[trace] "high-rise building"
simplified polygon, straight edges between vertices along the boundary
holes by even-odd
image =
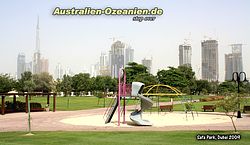
[[[101,74],[99,74],[100,70],[100,65],[101,64],[97,63],[93,65],[91,65],[90,75],[91,77],[95,77]]]
[[[55,79],[62,79],[64,74],[62,66],[59,62],[56,66],[56,68],[54,76]]]
[[[65,71],[65,74],[63,75],[74,76],[75,73],[72,71],[70,67],[67,67]]]
[[[31,61],[25,64],[25,71],[33,72],[32,71],[32,61]]]
[[[129,62],[133,62],[134,60],[134,49],[132,49],[130,45],[126,45],[125,52],[125,62],[124,66],[126,66]]]
[[[48,59],[41,58],[43,59],[39,60],[41,61],[41,65],[40,63],[41,68],[41,72],[47,72],[48,74],[49,70],[49,64]]]
[[[48,72],[48,69],[49,63],[48,59],[42,58],[41,59],[40,46],[40,38],[39,33],[40,29],[39,22],[39,16],[37,19],[36,34],[36,46],[35,51],[33,57],[33,74],[36,74],[44,72]]]
[[[36,47],[35,52],[33,56],[33,74],[41,73],[41,59],[40,48],[40,44],[39,31],[40,27],[39,29],[39,16],[37,20],[36,35]]]
[[[184,65],[192,67],[191,66],[191,61],[192,49],[190,44],[181,44],[183,45],[179,45],[179,66]]]
[[[231,45],[232,49],[232,53],[226,54],[225,55],[225,80],[231,80],[232,78],[232,73],[235,72],[242,72],[243,70],[242,53],[242,44],[233,44]]]
[[[108,55],[105,54],[107,53],[101,53],[100,60],[100,75],[103,76],[109,76],[110,74],[109,64]]]
[[[218,41],[216,40],[203,40],[205,41],[201,42],[202,52],[202,79],[210,81],[218,81],[219,75],[219,71],[218,54]]]
[[[110,61],[110,65],[111,75],[113,78],[117,78],[118,77],[119,69],[123,67],[124,67],[124,49],[125,45],[121,41],[118,41],[114,42],[111,46],[111,50],[109,51]]]
[[[20,79],[21,78],[21,74],[25,72],[25,63],[26,65],[25,60],[25,54],[21,53],[19,55],[18,53],[17,62],[17,79]]]
[[[149,59],[144,58],[142,61],[142,65],[146,66],[148,70],[149,73],[152,73],[152,59],[153,58]]]

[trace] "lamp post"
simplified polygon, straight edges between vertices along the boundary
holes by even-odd
[[[238,72],[240,73],[236,72],[233,72],[232,77],[232,81],[238,82],[237,83],[238,87],[237,85],[238,92],[237,90],[238,94],[238,101],[239,99],[240,87],[239,89],[240,82],[242,82],[246,81],[246,73],[244,72]],[[241,115],[240,106],[240,102],[238,102],[238,105],[237,118],[242,118]]]

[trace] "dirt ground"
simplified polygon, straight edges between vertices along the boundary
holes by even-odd
[[[126,124],[117,125],[117,115],[114,115],[111,123],[107,124],[104,123],[103,115],[106,109],[107,108],[101,108],[97,109],[72,111],[41,112],[31,112],[31,127],[32,131],[162,131],[185,130],[233,130],[233,127],[230,118],[225,116],[223,113],[209,112],[199,112],[198,115],[194,113],[194,120],[190,113],[187,114],[187,119],[185,112],[170,112],[150,113],[148,112],[143,114],[143,118],[148,120],[152,122],[154,126],[136,126],[129,118],[129,112],[127,112],[126,119]],[[17,131],[28,131],[28,114],[24,113],[9,113],[11,114],[0,115],[0,132]],[[242,118],[235,118],[235,122],[238,130],[250,130],[250,114],[242,114]]]

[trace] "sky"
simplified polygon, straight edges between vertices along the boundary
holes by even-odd
[[[230,44],[239,43],[243,43],[243,68],[247,75],[250,74],[250,63],[249,59],[250,53],[250,8],[250,1],[246,0],[144,0],[57,0],[53,1],[49,0],[22,0],[10,0],[8,1],[1,1],[0,10],[0,73],[8,73],[15,74],[17,70],[17,59],[18,53],[25,53],[26,57],[26,61],[31,61],[35,48],[36,28],[37,18],[39,15],[40,21],[40,49],[42,56],[49,59],[49,70],[52,75],[54,73],[57,63],[61,63],[65,67],[70,67],[73,72],[77,73],[89,70],[92,65],[98,62],[101,52],[108,52],[113,42],[113,37],[122,41],[130,45],[134,50],[135,61],[140,63],[143,58],[153,58],[153,71],[154,75],[159,69],[165,69],[169,66],[177,67],[179,58],[178,46],[188,39],[192,47],[192,65],[193,69],[196,73],[197,78],[201,78],[201,41],[205,39],[214,39],[218,40],[219,48],[219,80],[224,81],[224,73],[225,60],[224,55],[231,52]],[[146,8],[150,9],[156,7],[160,8],[164,10],[164,15],[158,16],[153,22],[142,22],[132,21],[133,16],[52,16],[53,11],[56,7],[65,8],[82,8],[86,7],[99,8],[111,7],[114,8]]]

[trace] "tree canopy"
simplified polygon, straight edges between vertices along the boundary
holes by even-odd
[[[185,66],[179,66],[178,68],[170,67],[168,67],[168,70],[161,70],[157,72],[157,77],[160,83],[163,84],[169,85],[175,87],[176,87],[182,90],[185,88],[189,90],[189,92],[193,91],[194,90],[196,86],[195,79],[195,73],[193,72],[191,67]]]
[[[35,85],[34,91],[41,92],[51,92],[53,88],[54,84],[53,86],[53,78],[50,74],[49,76],[49,73],[43,72],[45,73],[35,74],[33,76],[33,81]]]
[[[10,91],[14,88],[15,82],[11,77],[10,79],[10,76],[6,74],[0,74],[0,93],[6,93]]]
[[[157,77],[154,76],[148,72],[147,67],[141,64],[138,64],[134,62],[130,62],[126,68],[125,67],[126,73],[126,79],[127,83],[131,83],[130,84],[134,81],[139,81],[145,84],[146,85],[157,84],[158,82]]]

